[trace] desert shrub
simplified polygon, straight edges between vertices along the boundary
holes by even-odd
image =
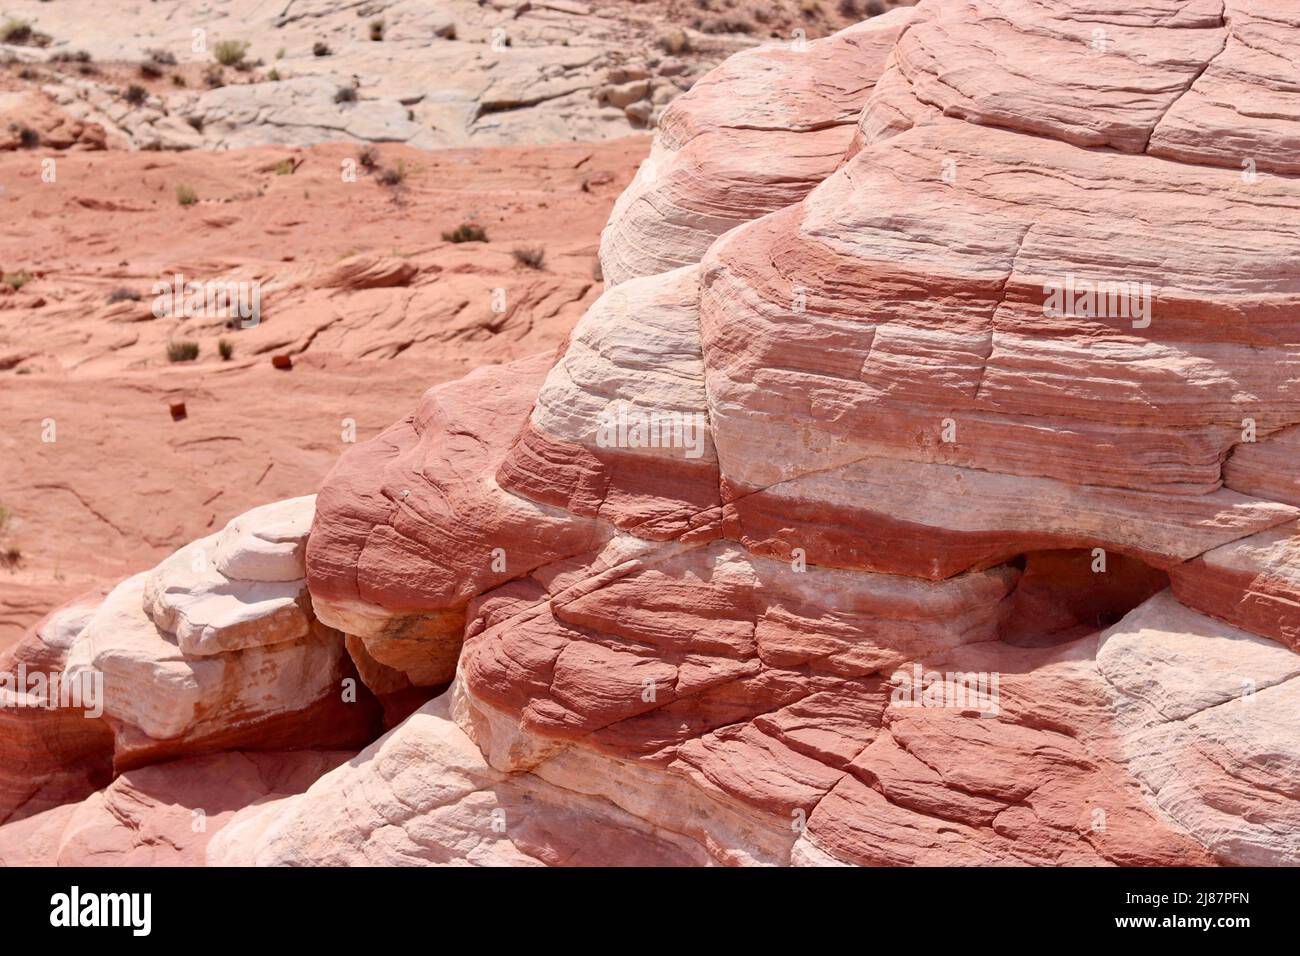
[[[233,344],[228,340],[223,338],[218,340],[218,349],[220,356],[223,361],[229,361],[233,356]]]
[[[194,361],[199,355],[200,347],[197,342],[185,340],[168,343],[167,354],[168,361],[172,363]]]
[[[463,223],[454,230],[442,233],[443,240],[454,243],[475,242],[487,242],[488,238],[486,231],[482,226],[472,223]]]
[[[134,106],[140,106],[146,102],[148,94],[146,89],[138,84],[131,84],[124,95],[127,102]]]
[[[338,104],[349,103],[356,103],[358,96],[357,89],[353,86],[342,86],[337,89],[334,98],[334,102]]]
[[[753,32],[756,25],[746,17],[735,15],[725,15],[719,17],[711,18],[703,22],[700,27],[702,32],[712,34],[747,34]]]
[[[167,50],[154,48],[145,51],[149,61],[155,64],[173,66],[177,65],[177,61],[175,55],[171,52]]]
[[[187,87],[187,82],[184,76],[180,73],[176,73],[171,77],[173,85],[177,87]]]
[[[281,79],[281,75],[277,68],[272,68],[267,75],[267,79],[272,82],[279,82]]]
[[[3,278],[3,282],[15,290],[19,290],[32,281],[32,277],[27,271],[18,271],[20,272],[4,274]]]
[[[314,56],[319,57],[324,57],[332,54],[332,50],[327,44],[322,41],[317,41],[313,46],[312,51]]]
[[[159,79],[163,74],[163,70],[159,65],[151,61],[145,61],[140,64],[139,69],[142,76],[149,79]]]
[[[177,202],[183,206],[190,206],[198,203],[198,196],[195,190],[190,186],[186,184],[181,184],[176,187]]]
[[[545,250],[540,245],[531,247],[515,247],[512,251],[512,256],[517,263],[531,269],[540,270],[544,268]]]
[[[385,26],[385,22],[381,19],[377,19],[370,22],[369,27],[369,35],[371,40],[377,42],[384,40]]]
[[[37,147],[40,142],[40,137],[38,132],[30,126],[22,125],[17,130],[20,147],[26,149],[32,149]]]
[[[377,179],[381,185],[393,187],[400,185],[405,181],[407,173],[404,162],[399,161],[397,165],[384,168],[378,175]]]
[[[365,146],[359,153],[357,159],[360,166],[367,170],[372,171],[379,165],[379,156],[377,150],[372,146]]]
[[[125,287],[117,287],[110,292],[107,300],[109,304],[115,304],[124,301],[131,301],[136,302],[140,301],[142,297],[140,293]]]
[[[213,65],[206,70],[203,77],[206,85],[210,88],[219,88],[225,86],[225,76],[223,71],[220,67]]]
[[[11,44],[20,45],[30,42],[34,34],[32,27],[27,22],[15,19],[10,19],[0,26],[0,41]]]
[[[246,41],[230,40],[224,40],[217,43],[214,48],[214,59],[223,66],[235,66],[243,62],[250,46]]]

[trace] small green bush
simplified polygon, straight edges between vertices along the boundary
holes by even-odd
[[[396,166],[388,167],[384,168],[378,175],[378,180],[381,185],[392,187],[399,186],[405,181],[407,174],[404,162],[400,161]]]
[[[517,247],[512,250],[512,255],[517,263],[531,269],[540,270],[544,269],[545,253],[544,247],[539,246],[532,247]]]
[[[487,242],[488,238],[486,231],[482,226],[471,223],[463,223],[454,230],[442,233],[443,240],[454,243],[475,242]]]
[[[181,184],[176,187],[176,192],[178,203],[183,206],[190,206],[198,203],[198,196],[195,190],[190,186],[186,184]]]
[[[234,40],[224,40],[217,43],[214,49],[214,59],[223,66],[235,66],[243,61],[249,49],[249,42]]]
[[[24,44],[30,41],[33,35],[32,27],[27,22],[14,19],[9,19],[0,29],[0,38],[3,42],[18,45]]]
[[[167,347],[167,360],[172,363],[194,361],[199,355],[200,347],[198,343],[193,341],[170,342]]]

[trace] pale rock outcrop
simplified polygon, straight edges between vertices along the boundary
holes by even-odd
[[[266,505],[233,519],[223,532],[201,539],[180,549],[151,572],[143,584],[143,603],[149,617],[159,628],[174,635],[180,652],[187,657],[205,657],[230,651],[282,643],[306,637],[311,629],[311,613],[305,587],[305,541],[314,507],[314,496]]]
[[[335,102],[339,83],[321,76],[305,76],[281,81],[222,87],[204,92],[185,111],[201,121],[205,137],[214,137],[217,148],[234,148],[263,145],[307,145],[343,138],[371,142],[410,142],[421,128],[408,117],[408,109],[392,97],[369,98],[354,102]]]
[[[1120,751],[1134,775],[1151,793],[1161,813],[1218,853],[1222,859],[1246,865],[1295,865],[1300,856],[1300,740],[1293,725],[1300,700],[1300,656],[1281,646],[1183,607],[1166,592],[1141,607],[1102,635],[1096,660],[1115,701]]]
[[[233,520],[222,532],[185,546],[152,571],[133,576],[115,587],[91,616],[68,655],[67,675],[75,680],[102,674],[104,715],[115,733],[114,760],[119,769],[157,760],[161,756],[250,746],[345,745],[362,740],[374,723],[373,705],[365,699],[346,701],[344,687],[353,672],[340,635],[315,621],[305,587],[303,553],[316,499],[312,495],[259,508]]]
[[[31,24],[52,39],[45,48],[11,48],[39,75],[42,91],[72,122],[98,131],[99,138],[141,149],[231,148],[270,145],[306,146],[327,141],[402,142],[421,149],[518,143],[547,144],[615,138],[654,126],[662,107],[730,53],[756,45],[758,39],[740,32],[719,35],[689,29],[670,68],[660,70],[662,23],[670,3],[585,5],[562,2],[480,3],[475,0],[446,0],[432,6],[419,0],[377,0],[360,8],[319,0],[296,0],[289,6],[269,6],[256,0],[177,0],[168,16],[158,17],[150,4],[118,4],[111,18],[88,17],[81,4],[53,6],[37,0],[11,0],[5,15]],[[765,7],[765,32],[791,37],[793,26],[809,27],[797,11]],[[239,62],[217,63],[218,43],[246,43]],[[817,30],[844,24],[846,17],[832,7],[819,12]],[[99,64],[151,64],[148,73],[104,71]],[[638,88],[626,88],[616,77],[637,71]],[[140,101],[125,96],[132,83],[147,91]],[[204,32],[198,39],[191,31],[200,22]]]
[[[310,496],[259,507],[232,520],[222,531],[184,547],[150,571],[134,575],[105,593],[84,599],[54,613],[18,644],[5,660],[7,673],[44,674],[45,687],[65,686],[67,701],[9,700],[0,712],[6,731],[0,739],[19,748],[10,763],[17,775],[3,787],[2,813],[27,815],[71,798],[77,800],[117,772],[176,757],[232,749],[324,748],[360,745],[372,737],[380,725],[379,706],[358,682],[342,636],[316,621],[305,586],[304,550],[316,499]]]

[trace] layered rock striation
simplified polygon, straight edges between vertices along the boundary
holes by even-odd
[[[1285,146],[1296,130],[1286,69],[1300,20],[1247,0],[1147,4],[930,0],[799,50],[765,49],[738,56],[667,108],[648,164],[615,210],[601,244],[609,284],[557,354],[489,368],[429,391],[410,417],[346,453],[321,488],[305,550],[305,584],[316,625],[341,631],[368,692],[440,695],[308,789],[236,811],[205,847],[208,863],[1285,865],[1300,862],[1300,740],[1290,720],[1300,702],[1300,513],[1286,454],[1300,420],[1299,217]],[[118,666],[94,622],[121,605],[190,635],[178,661],[136,644],[130,614],[116,632],[142,667],[178,666],[183,688],[204,650],[229,658],[277,619],[274,599],[242,626],[187,589],[212,589],[208,569],[158,605],[145,582],[127,581],[107,597],[69,653]],[[169,706],[138,703],[105,708],[124,756],[138,731],[215,739]],[[238,698],[213,710],[231,728],[245,716]],[[255,578],[274,596],[279,577],[259,567]],[[284,638],[298,661],[310,639]]]

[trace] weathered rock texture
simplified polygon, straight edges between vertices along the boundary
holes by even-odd
[[[0,828],[0,866],[202,866],[209,841],[243,809],[304,791],[313,781],[353,756],[349,751],[309,751],[230,752],[193,757],[132,770],[117,777],[111,785],[78,803],[67,803]]]
[[[209,863],[502,863],[1115,865],[1300,864],[1297,501],[1287,485],[1286,444],[1300,420],[1299,204],[1284,157],[1292,86],[1285,71],[1300,23],[1245,1],[1147,4],[925,0],[912,15],[848,31],[799,53],[762,51],[735,60],[670,109],[651,162],[613,217],[602,247],[613,285],[583,315],[560,354],[495,367],[429,391],[411,417],[345,454],[323,486],[306,550],[306,584],[318,621],[340,630],[372,691],[451,688],[305,791],[240,810],[206,847]],[[688,133],[712,137],[706,175]],[[818,125],[840,137],[840,160],[813,133]],[[758,95],[778,75],[791,97]]]
[[[606,279],[612,286],[632,276],[649,275],[698,261],[715,238],[730,228],[800,200],[836,168],[850,142],[863,102],[882,72],[892,48],[913,11],[901,7],[891,13],[848,28],[828,38],[796,44],[776,44],[737,54],[706,76],[665,110],[651,153],[617,203],[602,240],[602,264]]]
[[[380,707],[360,684],[342,635],[316,621],[306,589],[304,551],[315,499],[311,496],[261,507],[234,519],[222,531],[184,547],[151,571],[130,577],[103,595],[89,596],[51,614],[6,656],[5,673],[22,682],[3,698],[4,745],[13,748],[0,788],[0,812],[7,818],[25,817],[105,784],[113,773],[177,757],[227,750],[356,747],[373,738],[381,723]],[[53,689],[63,684],[79,689],[80,697],[56,696]]]
[[[248,0],[174,0],[164,17],[144,0],[121,0],[107,19],[92,0],[70,0],[53,7],[38,0],[10,0],[5,16],[49,37],[45,45],[0,43],[0,72],[12,61],[10,74],[44,102],[38,115],[58,117],[54,123],[27,123],[50,146],[71,140],[102,148],[105,142],[146,149],[233,148],[264,145],[306,145],[343,139],[359,142],[401,142],[418,148],[600,140],[654,127],[666,105],[727,55],[772,38],[785,45],[833,32],[859,16],[856,4],[785,5],[739,0],[714,16],[703,16],[704,7],[678,0],[482,0],[372,0],[362,5],[340,5],[329,0],[297,0],[285,7]],[[0,150],[21,145],[0,129]],[[871,5],[876,10],[908,0]],[[229,46],[243,43],[242,57]]]

